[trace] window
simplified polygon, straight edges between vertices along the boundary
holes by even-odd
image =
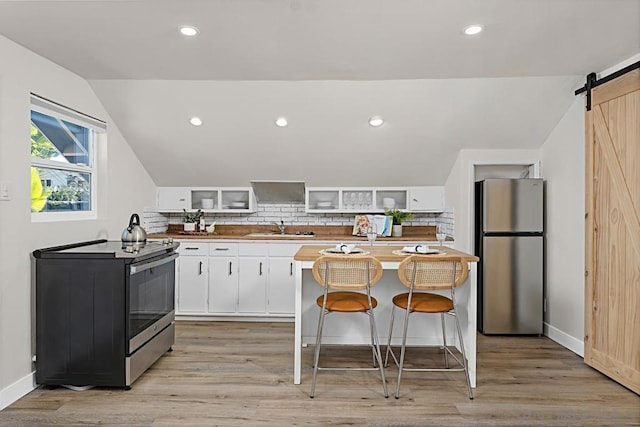
[[[106,127],[104,122],[54,103],[32,94],[31,103],[31,202],[32,220],[77,219],[96,218],[96,146],[98,135],[106,133]]]

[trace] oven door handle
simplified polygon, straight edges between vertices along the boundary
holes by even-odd
[[[179,254],[175,253],[174,254],[156,261],[134,265],[131,265],[130,270],[130,276],[146,270],[168,263],[178,258]]]

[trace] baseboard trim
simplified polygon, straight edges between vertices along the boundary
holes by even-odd
[[[2,410],[16,401],[36,388],[35,379],[35,372],[31,372],[31,373],[16,381],[0,391],[0,411]]]
[[[566,348],[572,351],[578,355],[584,358],[584,341],[576,338],[544,322],[544,335]]]

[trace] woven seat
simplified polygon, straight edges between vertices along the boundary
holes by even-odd
[[[392,298],[393,306],[385,362],[385,366],[390,354],[399,369],[395,398],[399,398],[401,380],[403,371],[419,371],[423,372],[440,371],[464,371],[467,385],[468,397],[473,399],[461,330],[455,308],[455,288],[466,281],[468,274],[468,264],[459,257],[450,256],[442,257],[436,257],[420,255],[413,255],[403,260],[398,269],[398,276],[401,283],[409,288],[409,292],[396,295]],[[442,329],[445,368],[408,368],[404,367],[409,316],[413,313],[440,314]],[[398,361],[391,347],[394,318],[396,307],[405,311],[405,315],[400,357]],[[461,360],[448,348],[446,339],[445,314],[454,316],[460,345]],[[449,368],[449,354],[461,367],[454,369]],[[450,291],[450,297],[430,292],[421,292],[431,290]]]
[[[383,386],[384,396],[388,397],[387,387],[373,310],[377,305],[376,299],[371,296],[370,289],[381,279],[383,271],[382,266],[378,260],[372,257],[362,256],[322,256],[315,261],[312,271],[314,278],[324,289],[323,294],[317,298],[316,302],[320,309],[313,367],[313,378],[310,397],[314,397],[318,370],[379,370]],[[374,364],[373,368],[345,368],[319,367],[319,361],[324,321],[326,316],[332,312],[351,313],[363,313],[368,315],[370,328],[371,342]]]

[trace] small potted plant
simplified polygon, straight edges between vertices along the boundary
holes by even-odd
[[[196,231],[196,225],[199,221],[203,213],[200,209],[194,212],[187,212],[185,208],[183,211],[182,217],[184,224],[184,231]]]
[[[410,219],[414,217],[413,213],[396,209],[385,209],[384,212],[386,216],[392,216],[392,237],[402,237],[402,222]]]

